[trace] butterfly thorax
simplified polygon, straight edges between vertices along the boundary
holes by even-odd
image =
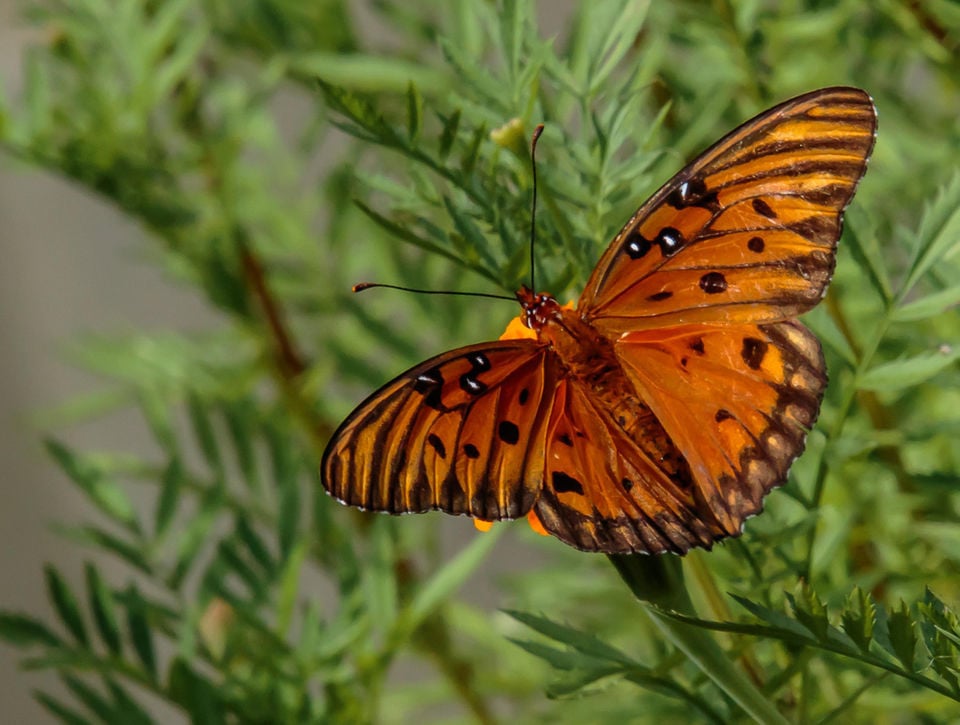
[[[612,342],[603,336],[592,326],[581,320],[578,312],[562,305],[550,294],[536,293],[524,286],[516,294],[523,307],[525,325],[535,331],[540,341],[549,344],[559,359],[567,376],[575,378],[585,384],[603,403],[606,408],[621,413],[619,424],[624,427],[639,415],[650,411],[639,403],[616,357]]]
[[[549,344],[559,359],[566,375],[579,381],[589,389],[602,408],[609,412],[618,425],[632,433],[638,433],[650,423],[657,425],[649,409],[638,400],[617,358],[611,341],[602,335],[592,326],[581,320],[578,312],[562,305],[550,294],[536,293],[524,286],[516,294],[523,307],[525,325],[535,331],[540,341]]]
[[[534,293],[524,286],[516,294],[524,309],[524,323],[536,332],[540,341],[549,345],[559,359],[566,377],[575,379],[589,390],[598,407],[654,460],[658,462],[661,468],[685,489],[690,483],[690,471],[670,438],[648,406],[639,399],[635,388],[626,375],[619,361],[612,341],[587,322],[582,320],[578,311],[560,305],[554,297],[544,293]]]

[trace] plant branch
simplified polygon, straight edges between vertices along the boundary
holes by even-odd
[[[693,606],[684,584],[679,560],[666,556],[648,557],[636,555],[608,555],[609,559],[632,592],[645,607],[646,612],[654,624],[669,641],[748,714],[758,722],[787,724],[787,720],[753,683],[735,667],[713,638],[696,626],[668,617],[662,610],[693,613]]]
[[[274,350],[275,361],[283,377],[291,381],[303,373],[309,367],[297,349],[285,323],[278,304],[271,293],[267,284],[263,266],[244,241],[240,243],[240,256],[245,278],[253,294],[260,306],[270,332]]]

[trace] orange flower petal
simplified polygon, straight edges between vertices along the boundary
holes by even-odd
[[[549,536],[549,532],[545,528],[533,508],[528,512],[527,519],[530,526],[535,532],[543,536]]]
[[[520,339],[536,339],[536,332],[526,326],[522,321],[521,317],[517,316],[510,320],[506,328],[504,333],[500,336],[499,340]]]
[[[533,509],[527,513],[527,521],[533,531],[542,536],[549,536],[550,534],[545,528]],[[490,530],[495,522],[474,518],[473,522],[476,529],[482,532],[486,532]]]
[[[499,338],[500,340],[519,339],[536,339],[538,334],[524,324],[520,315],[511,319],[504,332]],[[572,300],[562,306],[565,309],[574,309],[574,304]]]

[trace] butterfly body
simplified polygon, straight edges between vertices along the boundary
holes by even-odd
[[[545,293],[534,294],[525,286],[516,293],[523,309],[524,324],[537,334],[537,340],[545,346],[559,371],[559,376],[587,392],[609,423],[616,426],[639,447],[644,455],[658,462],[679,485],[687,490],[691,484],[689,469],[659,421],[637,395],[636,389],[626,375],[618,357],[615,341],[604,336],[581,317],[578,311],[560,305],[556,299]],[[553,439],[561,445],[569,445],[569,434],[554,433]],[[584,431],[574,430],[573,437],[585,437]]]
[[[333,436],[321,463],[321,478],[328,491],[344,503],[390,513],[437,510],[488,520],[515,518],[534,512],[548,532],[580,550],[608,552],[682,553],[740,533],[744,520],[762,510],[764,495],[783,482],[817,416],[827,377],[818,340],[794,318],[821,299],[833,270],[843,211],[864,171],[874,140],[876,114],[868,94],[853,88],[827,88],[794,98],[743,124],[697,158],[644,203],[613,240],[592,273],[575,310],[524,286],[517,292],[526,336],[478,344],[444,353],[405,372],[372,395],[348,417]]]

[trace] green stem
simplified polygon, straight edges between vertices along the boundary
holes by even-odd
[[[860,382],[871,366],[874,356],[892,321],[892,316],[898,304],[896,300],[887,306],[869,342],[865,347],[854,371],[853,380],[846,388],[831,429],[827,433],[828,444],[838,440],[851,413]],[[814,488],[810,503],[810,509],[815,511],[819,509],[829,468],[827,450],[823,450],[821,454],[816,473]],[[813,525],[807,538],[807,551],[800,577],[807,582],[811,581],[813,553],[816,541],[817,527]]]
[[[713,682],[757,722],[784,724],[789,723],[768,698],[732,663],[710,634],[701,628],[666,617],[660,610],[673,610],[693,614],[693,606],[684,583],[679,559],[666,556],[652,557],[633,555],[609,555],[609,559],[632,592],[644,606],[650,619],[665,638],[679,650]]]

